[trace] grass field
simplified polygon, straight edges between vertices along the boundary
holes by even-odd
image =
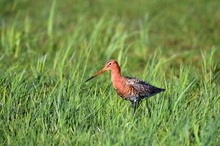
[[[61,1],[43,0],[34,1],[30,0],[0,0],[0,106],[0,145],[113,145],[117,146],[124,145],[205,145],[219,145],[220,141],[220,20],[219,0],[178,1],[170,0],[136,0],[130,1],[122,0],[118,1],[110,0],[65,0]],[[110,73],[106,73],[87,83],[83,82],[103,67],[106,61],[111,58],[117,59],[121,66],[122,74],[140,78],[156,86],[166,88],[165,92],[142,102],[135,115],[129,102],[118,97],[111,84]],[[151,108],[151,117],[148,111],[147,107]]]

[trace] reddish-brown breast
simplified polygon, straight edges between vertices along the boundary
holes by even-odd
[[[119,95],[124,99],[129,100],[130,98],[128,97],[131,97],[133,88],[129,85],[128,86],[126,78],[122,77],[118,78],[115,79],[115,78],[112,79],[113,85],[115,89],[118,94]]]

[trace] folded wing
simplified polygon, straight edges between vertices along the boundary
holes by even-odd
[[[127,83],[129,86],[133,88],[133,91],[137,98],[138,97],[142,98],[147,97],[149,97],[154,95],[163,91],[165,91],[165,89],[160,88],[153,86],[146,82],[138,79],[136,78],[126,77],[128,82]]]

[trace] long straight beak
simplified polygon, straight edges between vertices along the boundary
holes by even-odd
[[[104,68],[97,73],[95,74],[91,77],[84,82],[87,82],[92,79],[101,74],[107,70],[106,67]]]

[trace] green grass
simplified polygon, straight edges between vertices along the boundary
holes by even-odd
[[[76,0],[55,1],[1,0],[0,5],[0,98],[0,145],[7,145],[175,145],[218,145],[220,141],[220,55],[220,15],[219,2],[202,0],[177,2],[172,0],[162,1],[148,0],[127,1],[123,0],[118,2],[111,0],[80,1]],[[130,103],[118,97],[112,86],[109,73],[104,74],[84,84],[84,81],[103,67],[106,61],[111,58],[117,59],[121,66],[122,74],[140,78],[156,86],[166,88],[166,92],[160,94],[143,101],[134,116]],[[147,106],[151,109],[151,117],[148,111]]]

